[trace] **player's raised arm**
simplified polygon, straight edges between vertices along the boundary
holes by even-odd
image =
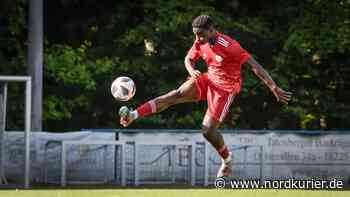
[[[191,76],[195,78],[195,79],[199,77],[201,73],[200,71],[195,68],[195,64],[196,62],[200,57],[199,43],[197,41],[197,37],[196,35],[196,39],[193,44],[191,48],[188,52],[185,58],[184,63],[187,70],[190,75]]]
[[[188,54],[185,58],[185,62],[184,60],[185,66],[189,74],[196,79],[197,78],[200,76],[201,72],[199,70],[195,69],[195,61],[193,59],[192,60]]]
[[[251,67],[252,71],[266,84],[273,93],[278,101],[288,104],[288,102],[291,98],[292,93],[290,92],[285,91],[278,87],[271,77],[267,72],[253,57],[249,58],[247,62]]]

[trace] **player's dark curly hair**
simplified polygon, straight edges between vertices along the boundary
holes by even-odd
[[[201,15],[199,16],[198,16],[194,19],[192,23],[192,27],[195,28],[208,29],[213,25],[213,21],[211,17],[207,15]]]

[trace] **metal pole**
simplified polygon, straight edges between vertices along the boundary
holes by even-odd
[[[116,145],[114,147],[114,181],[117,182],[118,172],[118,153],[119,147],[120,146]],[[115,141],[118,141],[119,139],[119,132],[115,132]]]
[[[5,133],[6,130],[6,120],[7,104],[7,89],[8,85],[7,87],[8,83],[6,81],[3,85],[3,118],[2,116],[3,120],[2,118],[3,123],[2,128]]]
[[[6,113],[4,109],[4,91],[1,93],[0,94],[0,184],[3,184],[4,176],[3,164],[4,146],[4,129],[5,125],[4,118],[5,115],[4,114]],[[3,87],[0,89],[4,90],[4,85],[3,83],[0,83],[0,87]]]
[[[103,148],[103,160],[104,176],[104,183],[106,184],[108,181],[109,170],[108,169],[108,165],[107,148],[108,148],[107,145],[104,145]]]
[[[204,144],[204,150],[205,148],[204,157],[204,185],[207,186],[209,185],[208,180],[209,172],[208,174],[209,170],[209,162],[210,156],[208,144],[205,141]]]
[[[1,148],[0,155],[1,153],[0,160],[0,171],[1,178],[0,182],[2,182],[6,184],[8,184],[4,171],[4,161],[3,163],[5,152],[4,139],[4,135],[6,131],[6,124],[7,100],[7,87],[8,83],[6,82],[4,83],[3,84],[3,93],[2,97],[3,99],[2,103],[0,101],[0,103],[2,106],[2,124],[0,124],[2,126],[1,131],[0,144]]]
[[[190,147],[191,153],[190,151],[191,161],[191,185],[194,186],[195,186],[196,179],[195,174],[196,176],[195,168],[196,170],[195,166],[196,168],[195,163],[195,148],[196,142],[194,142],[190,145],[189,149]]]
[[[263,154],[263,146],[260,146],[260,156],[261,154],[260,161],[260,181],[261,185],[264,179],[263,176],[263,168],[264,170],[263,165],[263,159],[264,161]]]
[[[25,188],[29,188],[30,180],[30,141],[31,121],[31,92],[32,88],[31,78],[28,78],[30,79],[26,81],[26,94],[25,113],[25,158]]]
[[[175,164],[176,162],[175,158],[176,160],[176,154],[175,156],[176,150],[176,145],[172,145],[174,146],[170,146],[170,158],[171,156],[170,160],[171,164],[170,162],[172,173],[172,183],[175,184],[176,180],[176,168]]]
[[[135,144],[134,163],[135,161],[134,166],[135,164],[134,169],[135,181],[135,185],[138,186],[139,184],[139,169],[138,156],[139,158],[138,149],[138,145],[135,141],[134,144],[135,142],[134,146]]]
[[[248,146],[244,146],[244,163],[243,161],[244,165],[243,167],[244,169],[244,177],[245,175],[244,179],[247,179],[248,178],[247,173],[248,175],[247,170],[247,150]]]
[[[122,186],[126,186],[126,166],[125,155],[126,143],[121,145],[120,144],[121,154],[121,184]]]
[[[28,29],[29,27],[28,36],[28,74],[32,77],[33,85],[32,94],[33,92],[32,106],[33,104],[32,119],[32,131],[42,131],[42,90],[43,84],[42,86],[43,76],[43,39],[43,0],[29,0],[29,16]]]
[[[66,186],[66,149],[65,145],[66,145],[64,141],[62,142],[61,153],[61,185],[62,187]]]

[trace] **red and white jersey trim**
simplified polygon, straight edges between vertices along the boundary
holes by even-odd
[[[156,112],[156,105],[154,100],[150,100],[152,101],[149,101],[149,103],[151,107],[151,112],[154,113]]]
[[[219,44],[227,48],[229,45],[230,44],[229,41],[228,41],[223,38],[219,36],[217,40],[218,44]]]
[[[222,122],[228,112],[230,108],[230,106],[232,102],[235,95],[235,93],[234,95],[233,93],[229,95],[226,103],[222,112],[220,116],[219,121]]]

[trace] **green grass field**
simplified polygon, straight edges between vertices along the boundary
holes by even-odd
[[[328,197],[350,197],[350,191],[334,191],[326,190],[328,191],[314,190],[264,190],[260,189],[250,190],[237,190],[239,189],[232,190],[226,189],[222,190],[214,189],[90,189],[92,190],[86,189],[56,189],[43,190],[37,189],[39,190],[4,190],[0,191],[0,197],[259,197],[317,197],[321,196]]]

